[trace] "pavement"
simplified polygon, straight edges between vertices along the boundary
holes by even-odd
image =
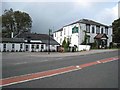
[[[14,55],[18,54],[21,56],[19,57],[25,56],[29,56],[42,57],[60,57],[73,56],[85,55],[98,53],[109,52],[114,51],[118,51],[118,49],[99,49],[95,50],[84,51],[76,52],[62,52],[64,53],[56,52],[50,52],[50,54],[47,53],[49,52],[22,52],[12,53],[14,52],[10,53],[12,52],[8,53],[2,53],[2,55],[10,54]]]

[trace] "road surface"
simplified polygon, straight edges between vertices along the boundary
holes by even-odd
[[[25,82],[17,83],[9,85],[4,86],[3,88],[118,88],[118,60],[113,60],[115,61],[105,63],[101,63],[96,65],[89,66],[81,69],[81,68],[76,70],[76,66],[71,69],[75,68],[75,70],[72,70],[68,72],[60,74],[52,75],[51,76],[37,79],[29,80]],[[29,54],[25,55],[25,54],[21,56],[20,54],[3,54],[3,71],[2,76],[3,74],[3,79],[7,78],[16,77],[16,76],[18,77],[22,75],[31,74],[47,71],[54,70],[61,68],[69,67],[74,66],[82,65],[102,60],[106,60],[110,58],[113,58],[118,56],[118,51],[113,51],[109,52],[104,52],[93,54],[87,54],[71,56],[67,56],[51,57],[42,57],[38,55],[31,55],[33,54],[27,55]]]

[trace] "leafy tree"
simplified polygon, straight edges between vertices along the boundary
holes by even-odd
[[[65,47],[66,43],[66,40],[65,37],[62,43],[62,47]]]
[[[70,43],[68,39],[67,42],[65,37],[62,43],[62,47],[63,47],[65,51],[68,51]]]
[[[30,16],[28,16],[30,15],[24,12],[18,11],[13,11],[13,9],[9,9],[11,10],[5,10],[3,15],[2,16],[2,36],[5,37],[10,37],[11,36],[11,32],[15,33],[14,34],[14,36],[19,35],[21,33],[26,32],[30,32],[32,25],[32,20]]]
[[[120,18],[116,20],[114,20],[114,22],[112,23],[113,31],[113,35],[114,33],[113,38],[113,42],[118,43],[120,43]]]

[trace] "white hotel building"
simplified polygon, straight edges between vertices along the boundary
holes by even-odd
[[[83,49],[81,49],[82,47],[81,43],[82,44],[83,43],[85,35],[85,31],[87,35],[87,42],[86,44],[94,43],[96,41],[98,49],[99,48],[104,48],[109,47],[110,43],[111,41],[112,43],[112,27],[110,26],[105,25],[91,20],[86,19],[82,19],[80,20],[75,22],[68,25],[64,26],[59,30],[54,32],[53,35],[53,37],[61,46],[64,39],[65,37],[67,41],[68,40],[69,40],[71,44],[70,43],[70,47],[72,47],[77,46],[79,51]]]

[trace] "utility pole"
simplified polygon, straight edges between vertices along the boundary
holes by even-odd
[[[48,46],[48,54],[50,54],[50,38],[52,30],[50,28],[49,30],[49,35]]]

